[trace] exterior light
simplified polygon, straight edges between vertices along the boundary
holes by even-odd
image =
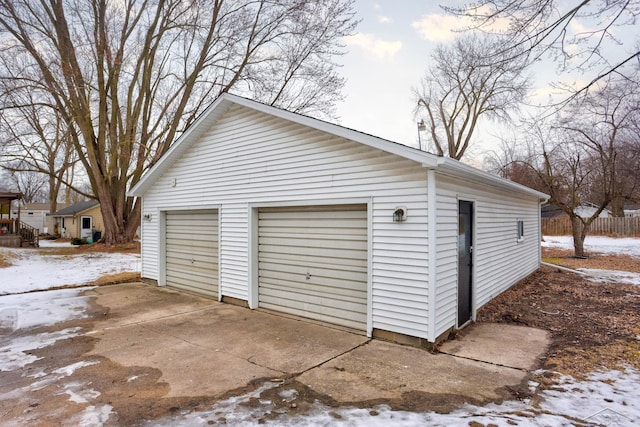
[[[407,217],[407,208],[403,206],[397,206],[394,211],[393,214],[393,222],[402,222],[406,221]]]

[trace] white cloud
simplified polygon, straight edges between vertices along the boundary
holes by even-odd
[[[379,39],[374,34],[357,33],[356,34],[345,39],[345,43],[349,46],[354,46],[360,48],[376,57],[378,59],[383,59],[393,57],[401,48],[403,44],[399,41],[387,41]]]
[[[383,24],[390,23],[392,20],[388,16],[380,15],[377,18],[379,23]]]
[[[461,31],[473,27],[471,19],[463,17],[457,17],[445,14],[428,14],[422,16],[420,20],[412,22],[412,27],[426,40],[437,42],[445,42],[453,40]],[[502,32],[508,28],[509,24],[508,19],[498,19],[494,21],[489,25],[484,28],[494,32]],[[483,13],[480,8],[477,13]]]

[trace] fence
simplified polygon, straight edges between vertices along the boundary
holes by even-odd
[[[610,217],[608,218],[597,218],[590,224],[588,235],[604,235],[622,237],[640,237],[640,217]],[[571,224],[569,217],[564,215],[559,217],[547,218],[542,218],[542,235],[572,235]]]

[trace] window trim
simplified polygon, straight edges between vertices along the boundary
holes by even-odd
[[[516,219],[517,242],[519,243],[524,241],[525,239],[524,224],[524,220],[520,219]]]

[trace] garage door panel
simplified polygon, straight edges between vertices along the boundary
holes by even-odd
[[[288,280],[292,282],[325,284],[329,286],[341,287],[366,290],[367,272],[365,271],[356,272],[345,270],[311,268],[307,268],[299,266],[290,266],[285,272],[280,265],[273,263],[260,263],[261,277],[268,278],[275,278],[284,280]],[[307,272],[309,275],[307,279]]]
[[[300,262],[299,263],[289,262],[284,262],[278,259],[265,259],[257,266],[263,271],[285,271],[289,273],[296,274],[305,275],[309,273],[315,276],[332,277],[340,278],[344,275],[353,274],[360,274],[360,279],[366,282],[367,272],[367,265],[361,265],[359,266],[328,264],[317,262],[313,264]]]
[[[288,299],[288,307],[296,309],[305,308],[308,312],[325,313],[323,314],[333,313],[334,316],[344,316],[344,312],[350,312],[354,319],[366,320],[366,315],[362,313],[366,311],[366,304],[358,302],[350,301],[344,297],[337,299],[328,298],[323,295],[306,294],[304,299],[295,298],[291,298],[291,294],[287,290],[281,291],[274,289],[270,289],[264,296],[266,303],[271,299],[275,302]]]
[[[195,230],[189,230],[187,229],[183,232],[166,232],[166,241],[173,246],[186,246],[190,247],[192,246],[191,242],[196,241],[203,243],[202,244],[201,250],[206,250],[206,246],[217,247],[217,242],[215,246],[212,245],[214,239],[217,241],[217,229],[215,232],[211,232]],[[204,245],[204,243],[209,243],[209,245]]]
[[[193,263],[191,264],[209,263],[216,265],[218,264],[218,260],[217,253],[196,253],[192,251],[184,250],[177,250],[167,250],[167,255],[169,259],[176,259],[172,262],[177,262],[182,263],[182,261],[187,261]]]
[[[166,281],[167,285],[213,297],[218,297],[218,220],[217,211],[213,210],[206,211],[174,211],[166,213],[166,252]]]
[[[317,206],[259,209],[258,249],[259,253],[259,306],[362,330],[366,329],[368,265],[367,216],[366,204],[343,206]]]
[[[353,298],[353,301],[362,302],[363,299],[366,299],[367,293],[366,289],[354,288],[351,289],[338,286],[330,286],[323,283],[301,283],[293,280],[289,280],[282,278],[277,278],[266,278],[264,283],[268,283],[268,287],[263,288],[263,294],[268,295],[272,290],[287,291],[294,285],[296,288],[296,293],[320,296],[332,295],[332,297],[346,297],[346,299]]]
[[[259,245],[265,245],[280,246],[324,248],[367,251],[367,242],[354,238],[360,236],[354,236],[353,238],[349,238],[346,236],[342,236],[338,238],[318,238],[300,237],[285,236],[281,237],[263,237],[259,239]]]
[[[326,257],[320,258],[314,255],[286,254],[286,257],[282,254],[275,254],[261,253],[259,258],[263,261],[296,266],[301,265],[307,266],[312,264],[319,267],[341,269],[346,269],[350,271],[359,271],[362,269],[367,270],[367,259],[356,259],[340,258]]]
[[[319,230],[326,229],[352,229],[356,232],[362,229],[361,225],[362,219],[349,219],[343,221],[319,222],[315,225]],[[276,221],[274,220],[261,220],[264,224],[265,227],[281,227],[284,229],[293,229],[291,230],[300,229],[309,226],[314,226],[313,222],[302,220]],[[364,227],[365,231],[366,227]]]
[[[362,251],[354,250],[347,250],[324,248],[303,247],[287,246],[265,245],[259,245],[259,251],[274,254],[288,255],[293,254],[298,254],[317,257],[319,258],[330,257],[337,259],[359,259],[362,255]]]
[[[336,318],[341,318],[339,325],[362,330],[362,325],[366,323],[366,314],[362,313],[363,309],[366,313],[366,306],[359,307],[358,311],[351,312],[347,315],[345,310],[324,305],[320,305],[316,302],[310,303],[303,302],[296,300],[289,300],[283,308],[282,297],[265,297],[265,301],[261,302],[261,307],[290,314],[336,324]]]

